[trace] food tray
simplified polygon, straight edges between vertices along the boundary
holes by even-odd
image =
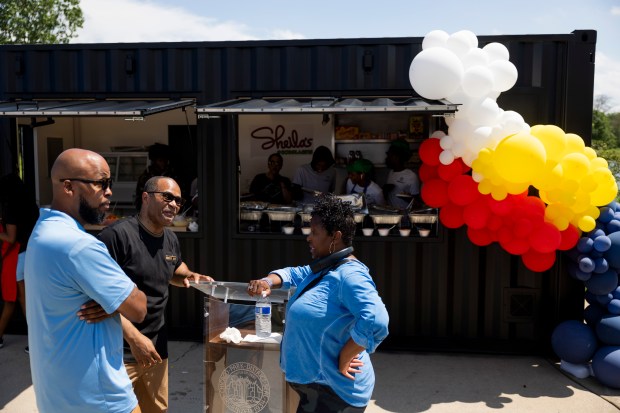
[[[392,225],[400,224],[402,216],[400,215],[393,215],[395,214],[387,215],[370,215],[375,225],[383,224]]]
[[[240,213],[240,220],[258,221],[260,220],[263,212],[261,211],[253,211],[241,210]]]
[[[437,215],[433,214],[409,214],[409,218],[410,222],[414,224],[419,223],[432,224],[436,222],[437,220]]]
[[[296,213],[297,212],[273,211],[265,211],[269,217],[270,221],[293,221],[295,217]]]
[[[367,214],[361,213],[355,213],[354,215],[354,219],[357,224],[362,223],[366,215]]]
[[[297,213],[300,215],[302,222],[302,223],[306,223],[311,221],[311,215],[310,213],[302,212]]]

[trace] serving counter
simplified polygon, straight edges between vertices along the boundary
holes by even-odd
[[[294,411],[297,402],[296,395],[286,384],[283,374],[279,367],[280,353],[280,343],[284,327],[285,306],[294,289],[273,289],[270,297],[272,306],[272,336],[261,340],[255,335],[254,322],[255,299],[247,294],[247,283],[229,282],[207,282],[191,284],[204,294],[204,412],[213,413],[234,413],[285,412]]]

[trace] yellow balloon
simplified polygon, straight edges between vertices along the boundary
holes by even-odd
[[[565,178],[568,178],[574,180],[581,180],[583,176],[589,172],[590,168],[590,161],[584,154],[578,153],[569,153],[562,158],[560,162],[562,166]]]
[[[538,138],[545,148],[547,159],[557,161],[559,160],[565,155],[567,142],[564,131],[560,128],[554,125],[536,125],[531,128],[530,133],[537,138]]]
[[[597,156],[596,152],[593,148],[589,147],[585,147],[583,152],[586,157],[591,160],[595,159]]]
[[[569,220],[565,217],[561,216],[552,221],[554,226],[560,231],[563,231],[568,228],[569,224]]]
[[[483,179],[478,185],[478,190],[481,194],[486,195],[490,194],[492,190],[492,186],[491,182],[487,179]]]
[[[545,147],[538,139],[525,132],[521,132],[510,136],[501,141],[495,150],[493,165],[498,174],[507,182],[518,183],[527,183],[532,182],[533,178],[541,173],[544,168],[546,161]]]
[[[590,216],[584,216],[579,219],[578,224],[578,228],[585,232],[589,232],[593,230],[595,227],[595,220]]]
[[[493,186],[491,194],[492,198],[498,201],[500,201],[506,198],[507,196],[507,189],[501,186]]]
[[[596,157],[590,161],[590,167],[591,171],[595,171],[602,168],[604,169],[608,169],[609,168],[608,163],[606,159],[600,157]]]
[[[582,138],[578,135],[570,133],[565,134],[566,144],[566,153],[571,153],[575,152],[578,153],[582,153],[585,148],[585,144]]]
[[[541,173],[533,178],[533,185],[540,190],[550,190],[556,187],[563,177],[563,170],[561,165],[553,161],[547,161],[545,167]]]

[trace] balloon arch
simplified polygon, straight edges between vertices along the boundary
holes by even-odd
[[[466,30],[450,34],[437,29],[424,36],[421,52],[412,60],[409,72],[411,86],[421,96],[428,99],[443,99],[461,105],[453,118],[446,118],[448,133],[437,131],[420,145],[419,153],[422,163],[418,174],[422,182],[421,197],[427,205],[439,209],[439,219],[444,226],[452,229],[466,226],[469,240],[480,247],[496,242],[508,253],[519,256],[526,267],[535,272],[547,271],[554,265],[557,251],[566,251],[571,258],[570,275],[586,284],[589,307],[585,311],[586,323],[572,319],[557,326],[552,336],[552,347],[562,360],[561,367],[581,378],[593,373],[601,382],[611,387],[620,388],[620,289],[617,284],[620,267],[620,206],[614,201],[618,193],[617,183],[604,158],[598,157],[594,149],[587,147],[580,136],[566,132],[554,125],[528,125],[518,112],[501,110],[496,101],[500,94],[514,87],[518,75],[516,67],[510,62],[508,49],[500,43],[490,43],[479,49],[476,35]]]

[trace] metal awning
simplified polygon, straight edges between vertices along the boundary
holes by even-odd
[[[184,99],[182,100],[66,100],[25,100],[6,102],[0,102],[0,117],[42,117],[65,116],[89,116],[94,117],[107,116],[130,117],[142,117],[196,104],[194,99]]]
[[[407,97],[401,98],[389,97],[324,98],[316,97],[314,98],[264,98],[260,99],[242,98],[215,103],[196,107],[196,112],[199,118],[206,117],[210,114],[281,114],[286,113],[290,114],[303,113],[361,113],[384,112],[415,112],[438,113],[454,113],[459,105],[443,100],[429,100]]]

